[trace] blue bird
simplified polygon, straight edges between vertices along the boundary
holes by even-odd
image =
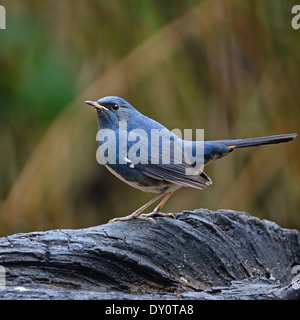
[[[105,165],[108,170],[120,179],[131,186],[146,192],[157,193],[155,197],[131,214],[127,216],[113,219],[108,222],[133,220],[138,219],[149,220],[155,223],[153,216],[176,217],[171,213],[162,213],[161,209],[173,192],[183,186],[196,188],[201,190],[213,183],[203,171],[204,166],[212,161],[227,155],[236,149],[248,147],[287,142],[295,139],[298,134],[284,134],[254,138],[207,141],[190,141],[182,139],[156,121],[143,115],[124,99],[116,96],[108,96],[95,101],[84,101],[89,105],[95,108],[98,120],[98,129],[97,140],[99,140],[99,147],[97,151],[97,158],[98,162]],[[163,198],[152,212],[147,214],[143,213],[145,209],[162,197]]]

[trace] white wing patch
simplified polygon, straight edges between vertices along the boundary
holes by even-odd
[[[131,160],[126,157],[124,157],[124,159],[127,163],[127,165],[128,163],[130,168],[134,168],[134,165]]]

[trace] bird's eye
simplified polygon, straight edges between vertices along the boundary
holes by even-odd
[[[112,107],[112,109],[116,111],[117,110],[119,109],[119,105],[118,104],[114,104]]]

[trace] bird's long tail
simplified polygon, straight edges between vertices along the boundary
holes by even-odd
[[[296,138],[297,134],[294,133],[290,134],[285,134],[269,136],[241,139],[220,140],[212,141],[205,141],[204,146],[204,154],[205,164],[207,164],[213,160],[220,158],[225,156],[234,150],[238,148],[242,148],[256,146],[281,143],[291,141]]]
[[[224,144],[228,147],[232,149],[248,147],[264,145],[270,144],[274,144],[286,142],[294,140],[296,138],[297,134],[293,133],[291,134],[284,134],[268,136],[252,138],[240,139],[232,140],[228,140],[214,141],[216,142],[220,142]]]

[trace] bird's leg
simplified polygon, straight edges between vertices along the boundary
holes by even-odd
[[[166,213],[160,212],[163,206],[167,201],[172,194],[174,192],[168,192],[163,199],[157,206],[152,213],[147,214],[143,214],[139,217],[142,218],[148,218],[154,216],[168,217],[172,217],[172,218],[176,219],[175,215],[172,213]]]
[[[165,192],[161,192],[148,202],[131,214],[127,216],[123,217],[116,218],[109,220],[109,224],[110,223],[118,221],[127,221],[137,219],[149,220],[153,222],[155,224],[154,218],[153,220],[152,218],[145,216],[141,216],[141,213],[153,203],[163,196]]]

